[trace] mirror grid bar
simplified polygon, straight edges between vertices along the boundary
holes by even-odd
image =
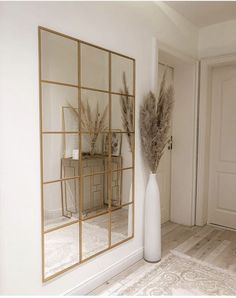
[[[82,174],[82,176],[74,176],[63,178],[52,180],[47,181],[43,182],[44,185],[48,184],[55,183],[63,181],[71,180],[76,179],[78,179],[82,177],[86,177],[95,176],[99,175],[106,174],[110,173],[109,170],[108,171],[96,172],[95,172],[92,174]],[[131,170],[135,168],[132,167],[126,167],[122,168],[119,168],[111,171],[114,172],[118,172],[127,170]]]
[[[70,222],[64,224],[58,225],[58,226],[46,229],[44,229],[43,233],[46,234],[69,226],[72,225],[82,222],[84,222],[88,220],[96,218],[102,215],[109,214],[111,211],[111,213],[115,211],[123,208],[124,207],[134,204],[134,202],[132,201],[130,202],[129,202],[122,204],[119,206],[114,207],[109,210],[110,209],[107,209],[103,212],[98,213],[94,215],[86,217],[82,217],[81,221],[80,219],[74,220]]]
[[[111,245],[111,232],[112,234],[111,227],[111,211],[112,193],[112,174],[111,176],[112,168],[112,158],[111,153],[112,155],[111,148],[111,113],[112,109],[111,105],[112,103],[110,91],[111,91],[111,54],[109,51],[109,126],[108,145],[109,143],[108,153],[109,157],[108,158],[108,165],[109,169],[108,180],[108,199],[109,211],[109,215],[108,238],[108,246],[110,249]]]
[[[90,87],[86,87],[82,86],[79,84],[78,85],[66,83],[60,82],[49,80],[41,80],[41,83],[45,83],[50,84],[59,85],[67,87],[78,88],[84,90],[86,90],[98,92],[109,94],[116,95],[121,95],[125,96],[128,95],[130,97],[134,98],[134,95],[130,94],[121,93],[112,91],[94,88]]]
[[[80,178],[79,185],[79,259],[81,263],[82,257],[82,246],[83,248],[82,241],[82,232],[83,234],[82,228],[82,224],[81,219],[82,221],[83,199],[83,184],[82,169],[82,140],[81,133],[78,132],[79,142],[78,146],[79,150],[79,174]],[[78,62],[78,67],[77,65],[78,71],[78,86],[80,85],[81,81],[81,50],[80,43],[81,42],[77,41],[78,53],[77,52]],[[78,88],[78,101],[79,121],[79,130],[81,130],[81,89]]]
[[[133,143],[132,156],[132,160],[133,164],[132,165],[133,169],[132,178],[132,203],[133,201],[132,210],[132,237],[134,237],[135,223],[135,183],[135,133],[133,135]],[[133,60],[133,90],[134,98],[135,100],[136,92],[136,75],[135,77],[136,69],[136,62],[137,61]],[[136,124],[135,126],[136,120],[135,122],[136,108],[136,102],[134,99],[133,108],[133,127],[134,133]]]
[[[42,128],[43,130],[42,121],[42,86],[41,79],[42,75],[41,58],[41,32],[42,31],[38,30],[38,47],[39,57],[38,61],[39,65],[39,102],[40,122],[40,164],[41,174],[40,172],[41,186],[41,241],[42,261],[42,279],[43,283],[45,279],[45,267],[44,246],[44,206],[43,185],[43,147]]]

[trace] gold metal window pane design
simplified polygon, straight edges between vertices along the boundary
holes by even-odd
[[[134,95],[134,61],[131,59],[126,58],[119,55],[113,54],[111,56],[111,67],[112,71],[111,75],[112,89],[111,87],[112,92],[119,93],[124,93],[123,77],[123,73],[125,75],[128,92],[129,95]]]
[[[47,31],[41,30],[41,75],[43,80],[58,82],[77,85],[78,83],[78,46],[77,42],[75,41]]]
[[[77,132],[79,129],[79,119],[76,113],[78,110],[78,88],[71,87],[46,83],[42,83],[42,116],[43,114],[42,121],[43,131],[46,132],[50,131],[57,132]],[[75,112],[72,107],[73,107],[77,110]]]
[[[134,119],[135,121],[134,114],[134,98],[129,96],[130,97],[118,95],[112,95],[111,100],[111,129],[114,130],[119,130],[122,132],[134,132]],[[126,113],[128,118],[124,118]]]
[[[111,216],[111,244],[114,245],[120,242],[122,242],[128,238],[132,237],[133,233],[133,203],[128,205],[120,208],[114,211],[112,211]]]
[[[112,213],[133,203],[134,175],[134,122],[128,130],[124,127],[122,110],[121,91],[122,77],[125,72],[130,95],[127,102],[134,116],[134,75],[135,63],[134,59],[87,43],[72,37],[40,27],[39,32],[39,59],[40,107],[41,157],[42,231],[42,254],[43,266],[42,277],[43,283],[97,255],[129,239],[129,232],[116,231],[117,221],[112,232],[112,219],[116,220]],[[130,148],[128,134],[133,135],[133,152]],[[128,222],[135,219],[128,214]],[[103,121],[99,127],[98,123],[102,117]]]
[[[43,185],[44,204],[44,231],[46,232],[52,230],[57,229],[73,222],[78,221],[79,217],[79,201],[80,189],[79,191],[80,186],[79,179],[78,178],[72,179],[65,180],[58,182],[52,183],[48,183]]]
[[[82,258],[83,260],[92,256],[109,248],[109,214],[104,214],[91,219],[86,220],[82,222]]]
[[[108,91],[109,87],[109,54],[108,52],[86,44],[82,43],[81,44],[81,86],[91,88]]]
[[[80,227],[78,223],[72,225],[44,234],[44,246],[45,256],[44,263],[45,279],[57,273],[78,263],[80,259],[79,251],[79,247]]]
[[[79,176],[79,161],[77,156],[74,154],[79,151],[79,135],[75,133],[57,134],[49,133],[47,134],[43,134],[42,140],[43,150],[43,182],[48,182],[71,177]]]

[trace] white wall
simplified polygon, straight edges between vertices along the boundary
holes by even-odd
[[[0,34],[1,38],[0,49],[0,133],[1,139],[0,166],[0,194],[1,198],[0,213],[0,293],[24,295],[35,294],[40,295],[60,294],[97,274],[103,270],[141,248],[143,244],[142,222],[143,216],[143,201],[147,170],[144,166],[140,150],[140,141],[137,124],[136,147],[136,178],[135,239],[70,271],[48,283],[42,285],[41,276],[40,173],[38,73],[38,47],[37,26],[41,25],[128,55],[136,59],[136,87],[137,102],[136,121],[138,121],[138,108],[143,96],[151,87],[152,40],[153,36],[172,47],[193,56],[197,54],[197,33],[194,27],[187,26],[185,21],[172,12],[151,2],[131,3],[108,2],[104,3],[94,2],[0,2]]]
[[[172,164],[171,183],[171,221],[181,224],[188,225],[194,225],[193,207],[195,196],[194,190],[195,168],[195,148],[196,144],[195,140],[196,136],[196,120],[195,116],[196,110],[196,91],[195,86],[196,80],[194,63],[186,63],[180,61],[175,67],[175,77],[174,81],[175,93],[175,104],[173,112],[173,125],[172,129],[173,141],[172,159],[171,160]]]
[[[220,23],[205,27],[199,29],[199,58],[206,57],[224,55],[234,53],[236,52],[236,19]]]

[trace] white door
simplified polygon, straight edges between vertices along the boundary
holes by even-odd
[[[165,150],[160,162],[157,173],[157,178],[160,191],[161,207],[161,223],[163,223],[169,220],[170,220],[170,212],[171,188],[170,190],[171,184],[171,150],[168,149],[168,146],[166,146]],[[165,70],[167,71],[166,76],[166,87],[168,87],[168,85],[173,83],[173,69],[169,68],[167,68],[159,63],[158,68],[158,93],[159,95],[160,84]],[[171,135],[171,130],[170,132],[170,137]]]
[[[212,78],[212,104],[211,127],[210,163],[209,172],[209,195],[208,218],[208,222],[236,229],[236,66],[227,66],[213,69]]]

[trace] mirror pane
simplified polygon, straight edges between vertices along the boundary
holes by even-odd
[[[115,170],[131,167],[133,166],[133,154],[134,134],[132,133],[122,133],[118,130],[114,130],[111,134],[111,145],[112,165],[112,169]]]
[[[87,90],[81,90],[81,103],[82,107],[81,111],[82,125],[82,131],[85,132],[91,132],[89,131],[96,132],[94,131],[99,132],[108,131],[109,127],[109,95],[106,93]]]
[[[113,171],[112,174],[112,207],[114,206],[115,207],[119,206],[123,204],[129,203],[133,201],[133,169],[129,169],[127,170],[117,171]]]
[[[134,80],[133,82],[134,62],[132,59],[130,59],[114,54],[112,54],[111,59],[111,76],[112,88],[112,92],[121,93],[127,93],[124,90],[123,78],[123,74],[125,74],[126,82],[128,90],[128,94],[133,95],[134,93],[133,86]]]
[[[82,259],[85,259],[103,250],[108,248],[109,222],[109,216],[110,215],[106,214],[105,215],[101,215],[91,219],[86,220],[82,222],[82,244],[83,242],[82,251]]]
[[[93,134],[91,131],[91,134],[87,133],[82,133],[81,136],[81,146],[83,159],[87,160],[88,159],[101,159],[103,162],[103,165],[105,161],[108,157],[108,152],[106,152],[104,146],[105,146],[104,141],[104,133],[98,133],[94,132]],[[103,168],[99,168],[99,172],[103,171],[104,169],[104,165],[103,166]]]
[[[106,172],[101,174],[95,174],[90,176],[82,177],[82,190],[83,198],[82,202],[83,218],[94,216],[100,213],[104,213],[108,207],[108,186],[107,181],[108,177]]]
[[[134,99],[135,98],[131,97],[116,95],[112,95],[111,106],[111,129],[114,130],[120,130],[123,132],[134,132],[134,119],[135,121],[134,114]]]
[[[78,131],[79,127],[79,120],[77,112],[78,110],[78,90],[77,88],[58,85],[43,83],[42,86],[42,121],[43,131],[49,132],[58,131]]]
[[[70,171],[71,174],[76,173],[71,176],[78,176],[79,169],[78,166],[78,156],[79,142],[79,138],[78,134],[44,134],[43,137],[43,181],[45,182],[69,177],[69,171],[63,171],[64,167],[70,167],[74,169],[74,172]]]
[[[111,177],[111,207],[116,207],[121,205],[121,201],[122,187],[122,172],[120,171],[113,171]]]
[[[79,179],[69,179],[64,181],[46,184],[43,185],[44,205],[44,221],[45,231],[65,224],[69,222],[77,220],[79,216]]]
[[[108,90],[109,84],[109,56],[108,52],[86,44],[81,43],[81,85],[83,87],[93,88],[101,90]]]
[[[78,46],[77,42],[71,39],[63,37],[59,35],[49,32],[41,30],[41,67],[42,79],[52,81],[64,83],[78,85]]]
[[[117,210],[112,211],[111,216],[111,244],[113,245],[117,243],[121,242],[128,238],[132,236],[133,232],[133,208],[131,203],[130,205],[123,207],[122,207]]]
[[[44,235],[44,248],[45,270],[45,276],[46,278],[58,272],[75,264],[79,262],[79,224],[74,224],[67,227],[57,230],[48,233]]]
[[[82,150],[82,175],[92,175],[92,174],[104,172],[108,170],[108,155],[104,150],[104,134],[102,133],[96,136],[94,139],[94,135],[86,134],[81,134]],[[95,142],[93,141],[96,140]]]

